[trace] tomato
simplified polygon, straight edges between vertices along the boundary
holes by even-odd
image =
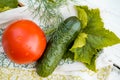
[[[14,62],[20,64],[27,64],[35,61],[39,59],[42,55],[45,49],[46,45],[46,38],[44,33],[40,27],[33,22],[29,20],[26,20],[22,19],[24,20],[19,20],[13,23],[7,27],[3,33],[2,40],[2,45],[5,52],[9,59],[10,59]]]

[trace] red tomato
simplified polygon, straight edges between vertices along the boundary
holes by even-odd
[[[45,49],[46,45],[46,38],[44,33],[40,27],[39,27],[33,22],[29,20],[18,20],[18,21],[13,23],[7,27],[3,34],[2,39],[2,45],[4,50],[8,57],[9,58],[14,62],[20,64],[25,64],[33,62],[39,59],[43,53]]]

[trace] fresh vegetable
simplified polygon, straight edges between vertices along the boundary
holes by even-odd
[[[18,6],[18,0],[0,0],[0,12],[2,12],[10,9],[15,8]]]
[[[104,25],[100,16],[100,14],[99,9],[88,9],[88,7],[86,6],[76,6],[76,9],[78,13],[78,18],[81,20],[82,24],[82,29],[81,31],[75,40],[73,45],[70,50],[74,56],[74,60],[77,61],[82,62],[90,69],[94,71],[96,71],[96,67],[94,66],[96,66],[95,62],[97,57],[96,55],[100,54],[99,53],[98,49],[99,50],[103,49],[105,47],[114,45],[120,43],[120,39],[112,32],[104,28]],[[64,54],[67,55],[69,54]]]
[[[69,46],[74,40],[80,31],[81,27],[81,23],[80,23],[79,19],[73,16],[74,17],[71,17],[67,19],[61,24],[60,25],[56,31],[53,35],[51,39],[49,41],[47,47],[43,56],[41,57],[43,58],[40,58],[36,65],[36,69],[38,74],[43,77],[46,77],[52,73],[59,63],[64,54],[68,49]]]
[[[4,50],[7,55],[13,62],[21,64],[24,64],[33,62],[39,59],[43,53],[45,49],[46,45],[46,38],[44,34],[44,33],[41,28],[40,28],[33,22],[29,20],[19,20],[15,22],[8,26],[5,30],[2,37],[2,45]]]

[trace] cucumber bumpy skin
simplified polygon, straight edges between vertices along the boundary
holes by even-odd
[[[45,51],[43,55],[38,61],[36,64],[36,70],[39,76],[40,75],[42,77],[46,77],[50,75],[55,69],[59,63],[62,58],[62,57],[66,51],[67,51],[69,46],[74,40],[77,36],[80,31],[81,27],[81,23],[77,17],[73,16],[68,18],[64,21],[64,22],[60,24],[58,28],[52,36],[48,43]]]

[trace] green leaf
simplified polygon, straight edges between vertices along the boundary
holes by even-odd
[[[83,38],[82,36],[78,36],[80,37],[78,38],[74,41],[74,44],[70,50],[70,51],[74,53],[74,60],[77,61],[85,63],[86,66],[90,69],[94,71],[96,70],[95,63],[96,58],[95,55],[97,54],[97,50],[95,49],[102,49],[104,47],[111,46],[115,44],[120,43],[120,39],[112,32],[108,31],[110,30],[105,30],[103,27],[103,29],[94,31],[93,29],[93,32],[89,32],[89,34],[87,34],[87,38]],[[81,43],[83,40],[85,44],[81,47],[79,43]],[[82,32],[81,34],[83,34]]]
[[[11,9],[12,8],[16,8],[18,5],[18,0],[0,0],[0,12]]]
[[[84,9],[80,8],[79,6],[75,6],[75,7],[77,11],[78,17],[80,20],[82,24],[82,28],[85,28],[87,25],[88,19],[87,14]]]
[[[100,16],[100,12],[99,9],[94,9],[90,10],[90,12],[87,12],[88,16],[88,23],[86,28],[84,29],[88,31],[88,30],[92,30],[88,32],[91,32],[93,30],[100,29],[104,27],[104,22],[103,24],[102,20]]]
[[[112,32],[108,30],[107,30],[104,28],[103,28],[99,30],[94,30],[90,32],[88,29],[88,32],[86,32],[88,35],[88,42],[93,45],[91,46],[97,49],[101,49],[105,47],[114,45],[120,43],[120,39]]]
[[[103,49],[105,47],[114,45],[120,43],[120,39],[112,32],[104,28],[104,22],[103,24],[102,20],[100,16],[100,12],[99,9],[88,9],[88,7],[86,6],[77,6],[77,9],[76,9],[78,12],[78,17],[81,21],[82,18],[82,24],[85,24],[87,20],[87,24],[81,31],[82,31],[78,36],[74,42],[74,43],[71,49],[69,50],[74,53],[74,60],[77,61],[83,62],[88,68],[94,71],[96,70],[96,67],[95,62],[97,57],[96,56],[98,53],[97,49]],[[89,20],[84,19],[84,18],[79,17],[81,13],[84,17],[83,8],[86,16],[87,13],[87,19]]]
[[[73,45],[71,49],[76,48],[80,48],[84,46],[85,44],[86,46],[86,42],[87,34],[83,33],[79,33],[76,39],[75,40]]]
[[[99,9],[94,9],[88,10],[88,8],[82,7],[83,8],[84,8],[88,16],[88,23],[86,27],[86,28],[82,31],[88,35],[88,42],[92,44],[92,48],[93,47],[97,49],[100,49],[105,47],[114,45],[115,44],[120,43],[120,39],[112,32],[108,30],[107,31],[104,27],[104,22],[103,24],[102,20],[100,16],[100,12]]]
[[[74,60],[77,61],[89,64],[91,63],[91,58],[92,60],[93,55],[97,53],[97,50],[92,47],[91,44],[89,44],[86,40],[86,45],[80,48],[71,48],[70,51],[74,53]]]
[[[101,18],[99,9],[90,9],[86,6],[77,6],[77,10],[76,8],[77,12],[79,9],[84,9],[85,12],[85,16],[87,13],[87,20],[88,18],[87,23],[85,30],[88,29],[86,30],[90,29],[89,30],[92,28],[93,29],[99,29],[104,27],[104,23],[103,23]],[[81,20],[79,17],[80,14],[82,14],[84,13],[79,11],[78,16],[79,19]],[[85,20],[84,18],[82,22],[86,22],[86,18]]]

